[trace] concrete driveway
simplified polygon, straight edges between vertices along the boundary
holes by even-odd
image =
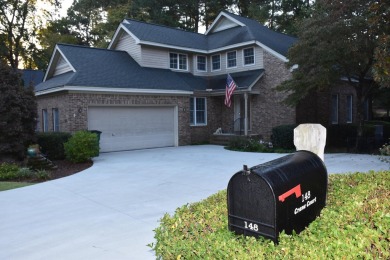
[[[0,259],[95,259],[154,259],[154,254],[146,245],[154,241],[153,229],[157,227],[159,219],[167,212],[171,214],[178,207],[188,203],[199,201],[220,190],[225,189],[231,176],[242,168],[243,163],[252,166],[283,156],[283,154],[270,154],[248,153],[227,151],[222,146],[204,145],[110,153],[102,154],[94,160],[93,167],[72,176],[27,187],[8,191],[0,192]],[[389,165],[380,161],[377,156],[341,154],[325,155],[325,163],[329,173],[364,172],[371,170],[382,170],[389,169]]]

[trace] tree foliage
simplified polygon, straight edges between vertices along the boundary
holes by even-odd
[[[0,64],[0,145],[0,156],[5,155],[11,155],[19,157],[22,157],[27,147],[34,140],[37,114],[37,106],[35,97],[32,86],[26,90],[16,70],[11,68],[2,61]]]
[[[357,110],[357,117],[359,121],[358,137],[362,137],[362,126],[364,119],[364,103],[377,86],[372,80],[371,72],[374,62],[374,53],[379,43],[379,36],[383,34],[385,26],[372,26],[368,19],[373,15],[369,8],[378,1],[371,0],[339,1],[325,0],[317,0],[313,16],[301,22],[299,29],[299,40],[290,50],[288,55],[289,61],[289,66],[298,65],[298,68],[294,70],[292,79],[283,83],[279,86],[279,90],[291,92],[286,102],[296,104],[311,91],[317,91],[323,89],[328,89],[336,84],[340,84],[341,80],[354,88],[356,92],[358,105]]]
[[[34,41],[38,25],[41,21],[42,17],[37,14],[37,0],[8,0],[6,1],[0,1],[0,55],[2,59],[7,61],[12,68],[18,68],[21,58],[27,62],[32,55],[37,47]],[[44,3],[49,4],[59,5],[58,0],[45,0]]]

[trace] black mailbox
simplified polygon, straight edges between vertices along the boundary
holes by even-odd
[[[326,168],[322,160],[314,153],[307,151],[297,151],[297,152],[263,164],[255,166],[249,169],[245,165],[243,170],[232,176],[229,182],[227,190],[228,220],[229,230],[233,231],[237,234],[257,237],[262,236],[271,239],[277,243],[279,234],[283,229],[287,234],[291,234],[294,229],[298,234],[313,221],[320,213],[321,209],[325,206],[326,200],[328,178]]]

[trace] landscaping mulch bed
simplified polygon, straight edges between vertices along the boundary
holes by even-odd
[[[53,161],[53,163],[59,167],[55,170],[50,171],[50,176],[51,176],[50,180],[56,179],[72,175],[79,172],[84,170],[92,166],[94,162],[90,161],[82,163],[73,163],[69,161],[65,160],[59,160],[57,161]]]

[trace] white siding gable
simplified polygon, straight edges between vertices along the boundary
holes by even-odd
[[[73,71],[72,67],[71,67],[65,59],[61,56],[60,56],[57,62],[56,66],[54,70],[53,76],[55,76],[66,73],[66,72]]]
[[[127,32],[122,31],[116,44],[113,49],[117,50],[126,51],[138,64],[142,65],[141,63],[142,59],[141,56],[141,48],[134,38],[130,36]]]

